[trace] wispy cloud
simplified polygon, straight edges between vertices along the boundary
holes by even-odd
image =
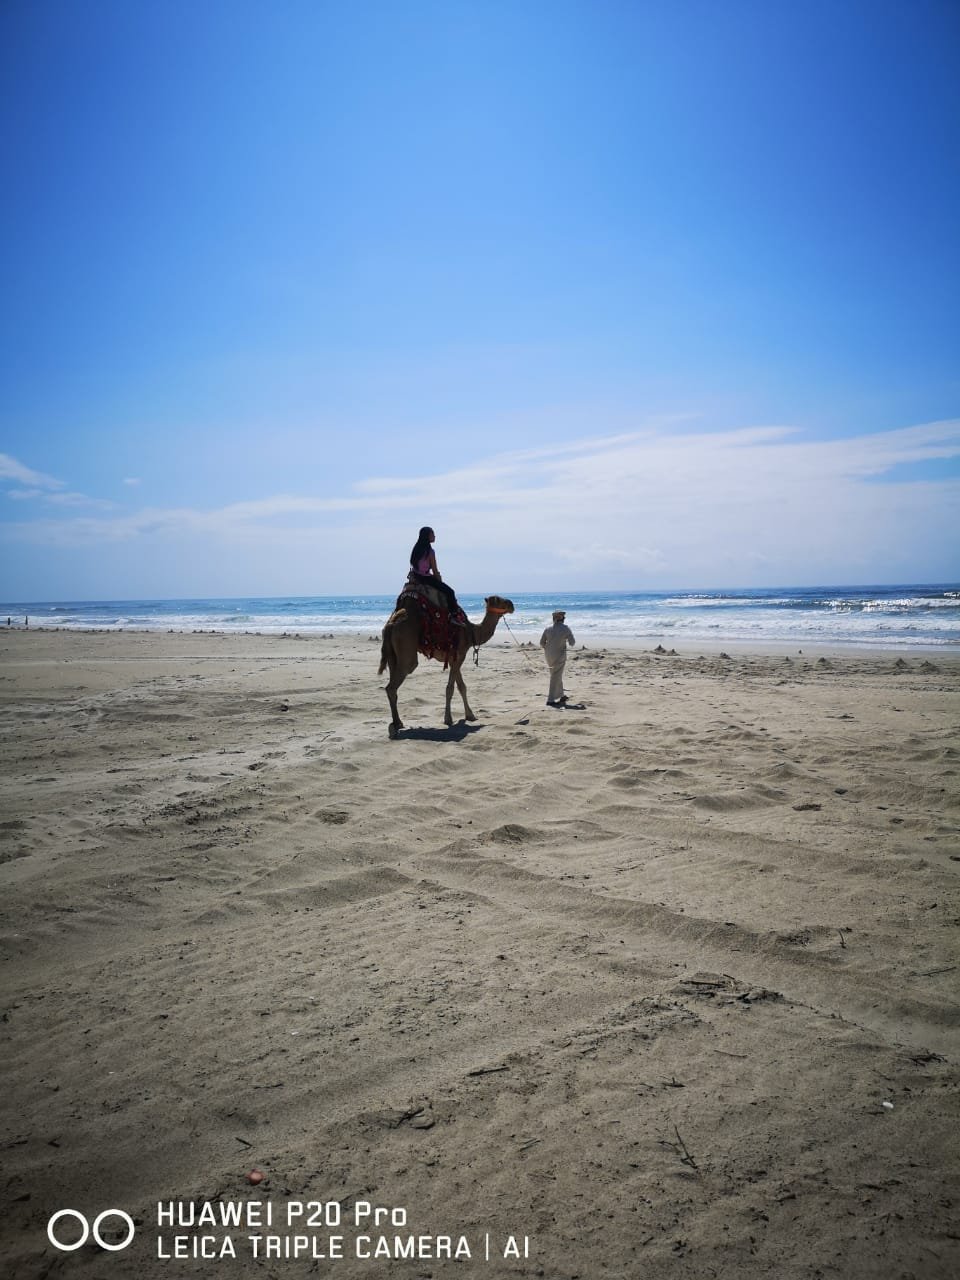
[[[45,501],[51,505],[70,507],[87,507],[105,510],[114,509],[116,504],[106,499],[94,498],[79,492],[59,492],[44,495]]]
[[[16,501],[36,501],[62,507],[85,507],[106,510],[113,509],[115,504],[109,501],[66,489],[66,482],[30,468],[8,454],[0,454],[0,480],[11,480],[24,487],[7,489],[7,497]]]
[[[61,489],[65,487],[65,482],[31,469],[9,455],[0,453],[0,479],[12,480],[35,490]]]
[[[895,467],[960,456],[960,419],[835,440],[811,440],[786,425],[773,425],[718,431],[658,427],[503,453],[451,471],[418,476],[365,478],[341,496],[274,495],[212,509],[146,508],[136,512],[25,521],[5,527],[21,538],[56,548],[147,540],[190,547],[196,557],[212,545],[234,545],[249,554],[280,556],[337,590],[352,571],[369,583],[387,556],[400,567],[419,525],[437,524],[442,566],[451,577],[476,581],[496,565],[528,583],[631,584],[648,579],[746,585],[751,581],[852,580],[888,565],[880,581],[956,547],[960,481],[897,482]],[[350,547],[346,562],[340,553],[317,565],[317,546]],[[81,498],[67,493],[57,495],[64,506]]]

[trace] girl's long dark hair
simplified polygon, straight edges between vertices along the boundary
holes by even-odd
[[[411,552],[410,559],[410,565],[415,568],[417,563],[421,558],[430,548],[430,541],[433,534],[432,528],[425,526],[420,529],[418,539]]]

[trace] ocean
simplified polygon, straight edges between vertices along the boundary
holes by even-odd
[[[659,641],[671,647],[695,642],[756,644],[801,643],[843,646],[928,649],[960,646],[960,584],[827,587],[734,590],[553,593],[514,593],[515,614],[506,620],[517,640],[538,639],[554,608],[563,608],[578,639],[589,644],[604,640]],[[23,627],[26,617],[32,626],[72,629],[249,632],[269,634],[378,633],[395,602],[395,595],[356,596],[97,601],[56,600],[0,603],[0,626],[9,615],[12,625]],[[477,619],[483,612],[482,596],[463,594],[458,597],[469,615]]]

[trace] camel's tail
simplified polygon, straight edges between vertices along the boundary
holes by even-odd
[[[392,627],[406,617],[406,608],[401,608],[394,611],[384,626],[382,634],[381,659],[377,674],[382,675],[388,665],[391,652],[391,643],[389,633]]]

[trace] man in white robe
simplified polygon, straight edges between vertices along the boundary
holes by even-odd
[[[565,623],[565,611],[557,610],[552,613],[553,624],[545,629],[540,640],[540,646],[544,649],[547,665],[550,672],[550,682],[547,702],[547,706],[561,706],[568,701],[564,690],[562,676],[566,661],[567,646],[575,646],[575,639],[573,633]]]

